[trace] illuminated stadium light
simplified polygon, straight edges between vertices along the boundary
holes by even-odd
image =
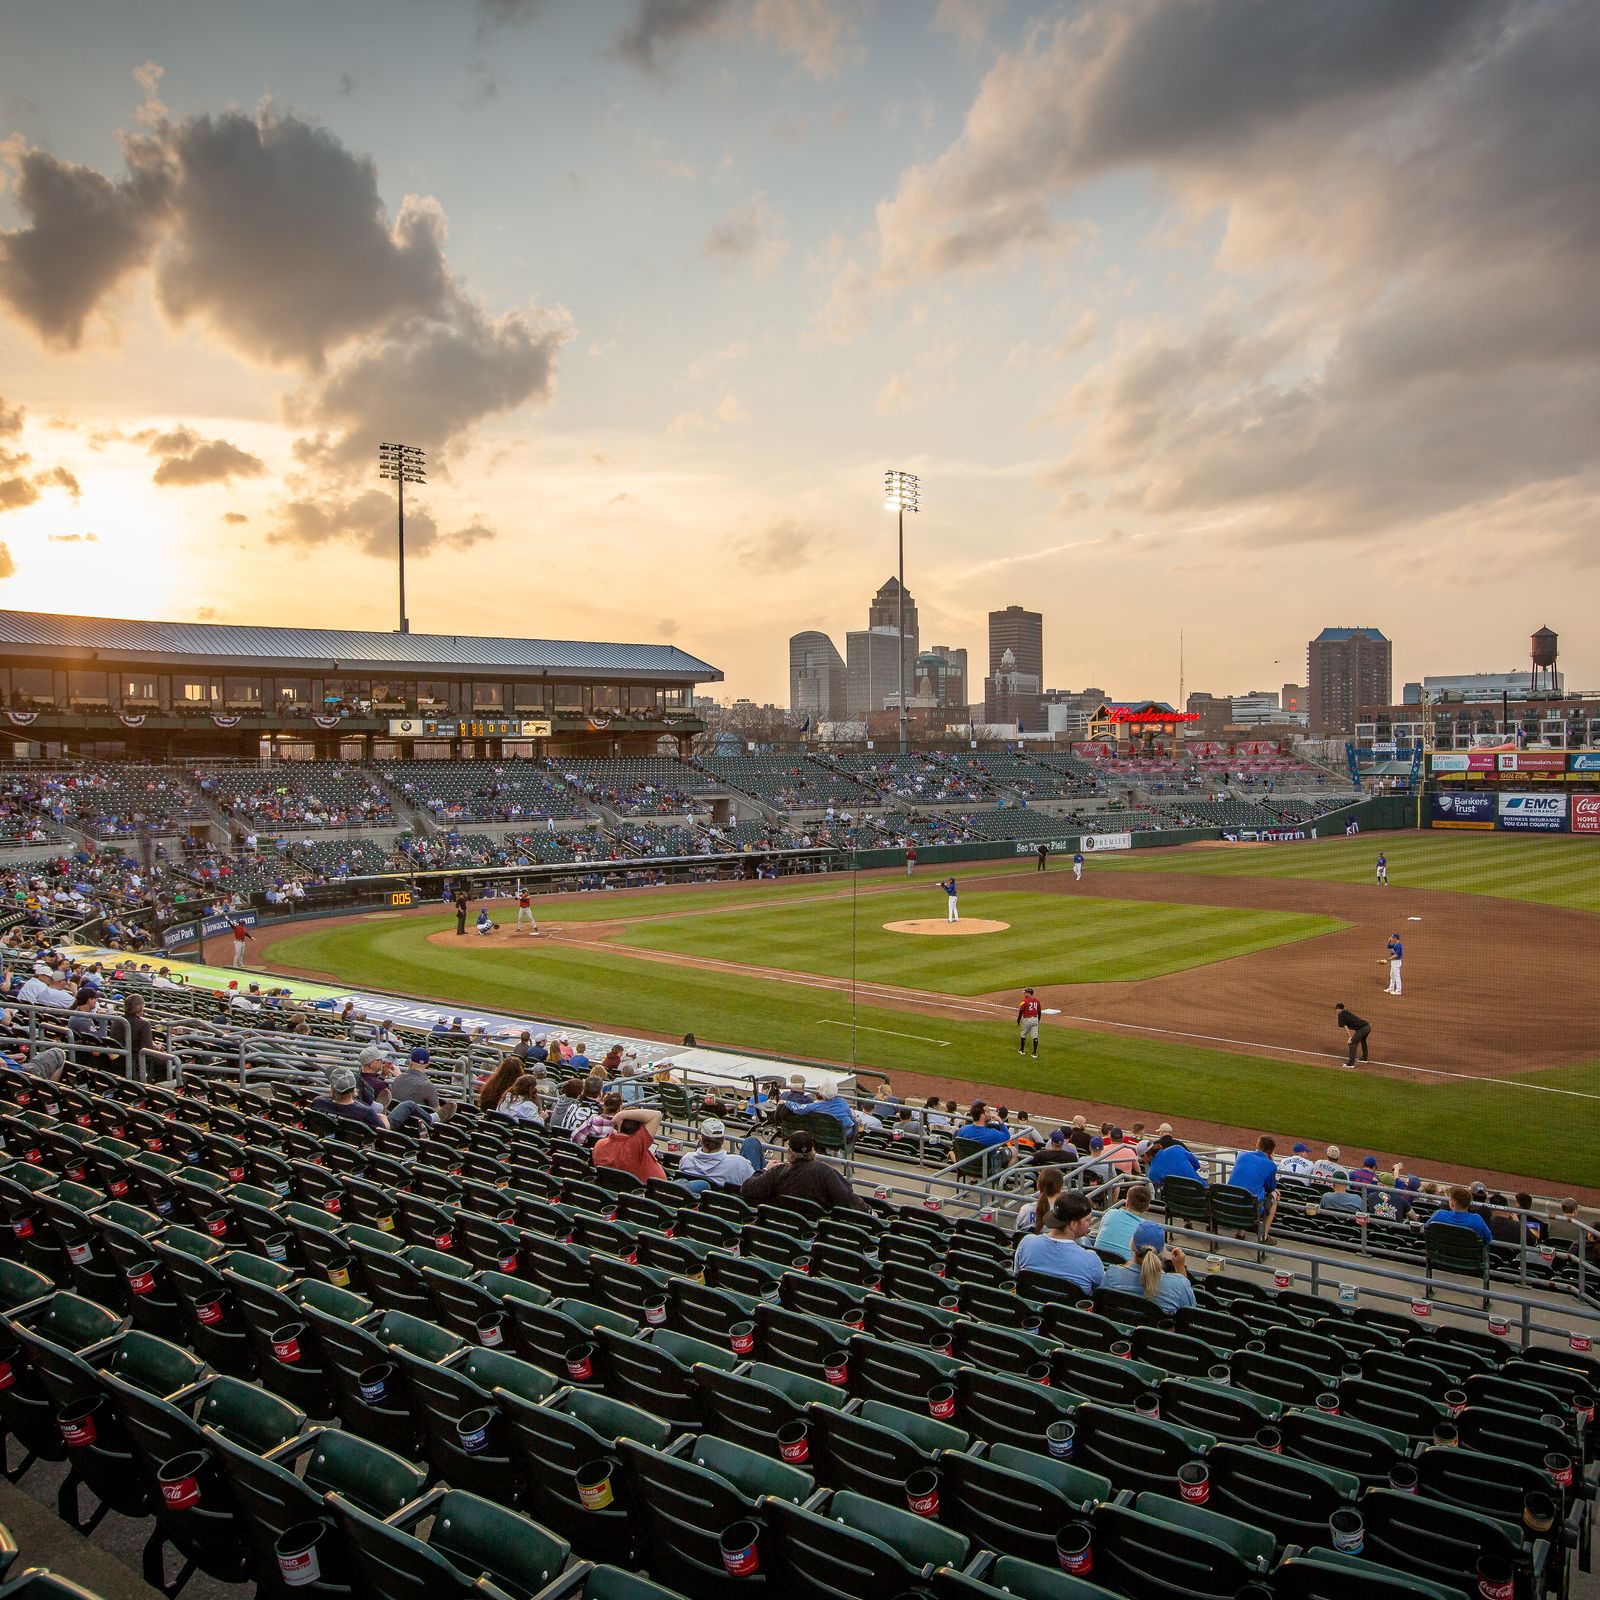
[[[406,483],[425,484],[425,452],[422,448],[397,443],[383,442],[378,449],[379,479],[394,481],[397,487],[397,535],[399,578],[399,633],[409,633],[405,596],[404,507],[403,491]]]
[[[898,551],[897,652],[899,657],[898,694],[899,724],[898,749],[901,754],[908,753],[908,713],[906,701],[906,654],[904,620],[905,590],[904,551],[904,516],[906,511],[919,512],[920,481],[917,475],[902,470],[890,469],[884,473],[885,509],[896,512],[898,525]]]

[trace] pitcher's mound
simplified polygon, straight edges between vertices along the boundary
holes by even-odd
[[[1006,930],[1010,926],[1007,922],[987,919],[969,918],[953,923],[943,918],[929,918],[888,922],[882,925],[885,931],[938,937],[953,936],[970,936],[994,933]]]

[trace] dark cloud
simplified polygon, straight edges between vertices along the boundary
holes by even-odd
[[[230,511],[223,514],[223,522],[232,525],[248,524],[249,518],[246,514]]]
[[[535,310],[492,316],[476,303],[458,297],[440,317],[415,319],[397,326],[388,338],[370,342],[321,381],[302,391],[291,404],[291,416],[302,425],[319,429],[318,439],[299,453],[308,464],[336,468],[367,465],[383,437],[398,438],[434,451],[487,416],[552,398],[556,352],[572,334],[566,318]]]
[[[655,75],[663,75],[676,54],[690,39],[715,29],[727,22],[730,8],[726,0],[639,0],[634,16],[614,37],[612,49],[619,58],[643,72]]]
[[[165,140],[175,173],[171,195],[171,240],[156,274],[159,302],[173,321],[202,318],[220,340],[253,358],[319,370],[331,349],[381,329],[398,318],[436,308],[448,295],[443,214],[435,203],[409,196],[389,226],[371,160],[353,154],[326,130],[292,116],[228,114],[190,118],[167,129]]]
[[[540,16],[547,10],[548,0],[476,0],[480,32],[503,26],[524,24]]]
[[[265,474],[266,466],[261,459],[223,439],[205,439],[188,427],[179,427],[167,432],[140,436],[149,454],[159,459],[151,481],[162,486],[193,486],[228,482],[237,477],[256,477]]]
[[[764,575],[779,574],[798,571],[830,550],[835,541],[831,534],[791,517],[777,518],[755,533],[737,538],[731,542],[730,552],[735,561],[749,572]]]
[[[352,543],[368,554],[389,557],[395,553],[397,533],[395,500],[391,495],[373,488],[349,497],[330,495],[295,499],[283,507],[269,538],[272,543],[296,544],[314,548],[335,543]],[[451,532],[441,532],[432,514],[422,506],[408,506],[405,527],[407,557],[425,557],[437,550],[460,550],[494,539],[496,530],[480,517]]]
[[[35,468],[30,453],[0,443],[0,511],[13,510],[35,503],[46,488],[65,489],[75,500],[79,496],[80,486],[74,474],[61,465],[45,468]],[[25,418],[25,408],[9,405],[0,396],[0,438],[9,438],[20,434]]]
[[[58,160],[44,150],[26,149],[15,157],[14,204],[25,220],[21,228],[0,232],[0,300],[48,345],[71,350],[81,345],[88,317],[110,292],[148,259],[155,242],[155,218],[164,185],[158,169],[143,163],[124,180],[115,183],[88,167]]]
[[[17,570],[15,560],[6,542],[0,541],[0,581],[13,576]]]
[[[680,634],[680,624],[676,618],[667,617],[659,620],[656,625],[655,632],[658,637],[664,639],[674,639]]]
[[[350,73],[340,73],[338,94],[342,97],[348,97],[353,94],[357,86],[357,81]]]

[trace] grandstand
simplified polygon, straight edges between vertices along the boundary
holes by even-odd
[[[727,792],[714,776],[688,762],[664,758],[622,760],[571,760],[552,763],[553,768],[572,789],[624,816],[681,815],[702,806],[710,798]]]
[[[699,764],[707,773],[722,782],[780,810],[798,812],[843,807],[858,809],[882,804],[874,790],[808,756],[779,754],[771,755],[717,756],[704,758]]]
[[[565,820],[588,817],[590,813],[581,796],[534,762],[517,760],[495,762],[469,760],[397,762],[384,763],[378,768],[393,792],[411,809],[425,813],[441,825],[469,822],[503,822]]]
[[[144,1542],[152,1576],[174,1557],[226,1594],[312,1550],[320,1576],[381,1600],[421,1594],[523,1600],[675,1600],[744,1592],[723,1558],[758,1559],[773,1593],[801,1600],[1254,1597],[1456,1600],[1493,1584],[1527,1598],[1581,1593],[1595,1503],[1592,1334],[1600,1324],[1600,1247],[1543,1199],[1508,1214],[1540,1225],[1538,1241],[1484,1246],[1468,1230],[1424,1223],[1438,1199],[1424,1194],[1393,1219],[1398,1189],[1378,1182],[1356,1216],[1322,1211],[1336,1178],[1284,1176],[1275,1220],[1231,1178],[1235,1153],[1196,1144],[1200,1176],[1164,1178],[1149,1216],[1189,1257],[1176,1310],[1135,1289],[1016,1268],[1017,1206],[1033,1184],[1028,1151],[1013,1168],[897,1104],[855,1098],[855,1129],[667,1069],[664,1048],[634,1040],[668,1175],[644,1178],[602,1163],[568,1136],[477,1108],[473,1091],[499,1054],[464,1030],[398,1031],[398,1049],[426,1037],[436,1086],[459,1110],[375,1130],[314,1101],[335,1068],[356,1065],[374,1030],[358,1009],[218,998],[204,985],[161,989],[132,960],[102,970],[108,1004],[139,994],[168,1060],[75,1043],[47,1006],[13,1005],[6,1056],[61,1046],[73,1057],[59,1080],[0,1071],[0,1199],[11,1225],[0,1271],[0,1421],[23,1456],[7,1475],[66,1519],[113,1508]],[[671,1176],[706,1114],[768,1165],[790,1129],[823,1130],[849,1204],[686,1187]],[[1147,1144],[1122,1172],[1092,1155],[1060,1163],[1103,1231],[1157,1147]],[[1062,1585],[1062,1558],[1093,1562],[1093,1585]],[[1096,1280],[1127,1252],[1084,1250]],[[34,1577],[17,1600],[74,1594]],[[1356,1527],[1366,1542],[1359,1558],[1330,1540]]]
[[[1050,800],[1078,797],[1095,792],[1089,776],[1055,766],[1048,766],[1020,755],[1001,753],[974,753],[955,756],[952,761],[963,772],[980,775],[992,788],[1021,795],[1031,800]]]
[[[980,774],[968,772],[952,762],[938,756],[915,753],[888,756],[860,753],[829,756],[830,764],[851,777],[889,796],[921,806],[965,804],[993,799],[994,789]]]
[[[198,792],[228,816],[237,817],[253,829],[270,832],[393,825],[395,820],[386,791],[371,771],[340,763],[297,762],[280,764],[269,772],[223,768],[196,768],[191,775]]]

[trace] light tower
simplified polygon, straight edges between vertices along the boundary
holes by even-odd
[[[396,481],[397,488],[397,532],[399,579],[399,633],[409,633],[405,594],[404,507],[403,494],[405,483],[425,484],[425,451],[419,447],[386,442],[380,444],[378,454],[379,475],[381,479]]]
[[[908,714],[906,702],[904,605],[905,601],[904,558],[904,517],[907,510],[916,513],[919,509],[919,478],[914,474],[899,470],[887,470],[885,474],[885,508],[898,513],[898,608],[897,621],[899,668],[899,753],[908,753]]]

